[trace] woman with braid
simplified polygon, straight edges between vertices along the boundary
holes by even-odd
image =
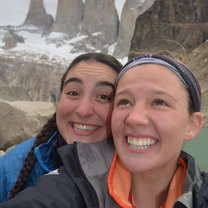
[[[37,181],[41,176],[54,170],[61,166],[62,162],[57,152],[57,148],[64,145],[73,143],[75,141],[80,141],[86,143],[94,143],[99,142],[111,137],[111,126],[110,122],[113,105],[114,91],[113,83],[122,66],[120,62],[110,55],[101,53],[86,53],[74,59],[63,76],[61,81],[60,94],[60,98],[56,108],[56,112],[43,127],[41,131],[36,138],[32,138],[25,141],[18,145],[0,158],[0,203],[13,198],[21,191],[27,187],[36,185]]]

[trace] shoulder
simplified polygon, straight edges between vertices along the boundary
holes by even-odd
[[[0,158],[0,171],[4,166],[5,165],[8,169],[8,166],[12,165],[12,168],[15,168],[19,165],[17,164],[22,164],[29,151],[30,151],[35,139],[36,138],[31,138],[19,144],[13,148]]]
[[[13,199],[8,201],[7,202],[0,205],[0,207],[5,208],[14,208],[18,207],[25,208],[31,207],[29,208],[36,208],[55,207],[57,208],[68,207],[85,208],[85,202],[81,194],[77,193],[72,187],[70,188],[65,187],[67,186],[51,186],[51,184],[40,183],[38,186],[34,187],[29,187],[25,189],[20,193]]]
[[[31,138],[21,143],[12,149],[0,158],[0,202],[4,201],[8,199],[8,194],[16,182],[19,172],[22,167],[24,163],[25,157],[27,156],[28,152],[31,148],[34,142],[35,138]]]
[[[12,160],[15,163],[13,167],[11,168],[16,168],[19,163],[23,163],[26,156],[30,150],[34,142],[35,138],[31,138],[19,144],[13,148],[0,158],[0,170],[2,169],[4,164],[7,166],[12,165]]]
[[[29,139],[28,139],[23,142],[22,142],[10,150],[4,155],[0,158],[1,160],[1,158],[5,159],[12,156],[12,155],[23,154],[26,152],[27,154],[28,152],[31,148],[34,143],[34,142],[36,138],[34,137]]]
[[[208,194],[208,173],[206,172],[202,172],[201,175],[202,179],[202,183],[201,187],[202,189],[206,189],[207,193]],[[207,198],[208,196],[207,194]]]
[[[208,206],[208,173],[202,172],[201,175],[201,183],[199,184],[200,183],[195,183],[193,187],[193,198],[194,198],[193,200],[195,204],[194,203],[194,207],[199,208],[197,207],[202,208],[207,208]]]
[[[25,189],[14,198],[15,199],[10,200],[3,204],[2,208],[7,208],[5,207],[14,208],[19,207],[24,208],[28,207],[33,208],[40,207],[38,208],[53,207],[68,207],[85,208],[86,206],[85,202],[82,196],[77,187],[73,182],[70,177],[64,177],[62,170],[61,172],[57,169],[41,177],[36,187],[29,187]]]

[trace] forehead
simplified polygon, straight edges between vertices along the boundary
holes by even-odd
[[[97,77],[98,76],[101,78],[105,79],[109,79],[113,81],[114,83],[115,78],[117,75],[116,71],[112,68],[106,64],[93,60],[86,60],[80,62],[70,69],[67,75],[67,77],[76,76],[76,77],[85,76]]]
[[[121,78],[118,83],[117,90],[118,91],[128,88],[143,87],[143,90],[147,90],[147,87],[156,90],[175,91],[186,91],[183,84],[180,80],[172,71],[165,67],[161,65],[155,64],[145,64],[137,66],[136,66],[132,68],[125,72]]]
[[[182,83],[178,77],[169,69],[166,67],[162,65],[156,64],[143,64],[134,67],[130,69],[125,73],[124,72],[123,78],[127,77],[132,78],[134,77],[139,79],[146,78],[152,79],[155,80],[162,80],[166,81],[167,80],[171,80],[176,83]],[[122,77],[121,78],[122,80]]]

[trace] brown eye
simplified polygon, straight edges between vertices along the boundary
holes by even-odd
[[[167,103],[165,101],[158,99],[156,100],[154,100],[153,103],[154,105],[163,106],[167,106]]]
[[[130,103],[127,99],[124,99],[120,100],[117,104],[117,106],[130,106],[131,104]]]
[[[66,93],[67,95],[72,96],[79,96],[79,94],[75,91],[70,91]]]
[[[102,94],[98,96],[97,97],[97,98],[103,101],[108,101],[108,102],[112,101],[112,96],[110,96],[106,94]]]

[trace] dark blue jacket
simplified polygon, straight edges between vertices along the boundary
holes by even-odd
[[[19,173],[24,164],[24,161],[28,153],[31,149],[36,138],[33,137],[19,144],[7,153],[1,157],[0,158],[0,203],[8,200],[9,198],[10,192],[16,183]],[[35,148],[34,152],[37,159],[37,160],[34,166],[33,170],[29,176],[26,185],[26,187],[36,185],[37,181],[40,177],[41,176],[55,169],[53,159],[52,157],[53,145],[56,140],[58,136],[58,132],[56,132],[47,142],[47,143],[42,144]]]

